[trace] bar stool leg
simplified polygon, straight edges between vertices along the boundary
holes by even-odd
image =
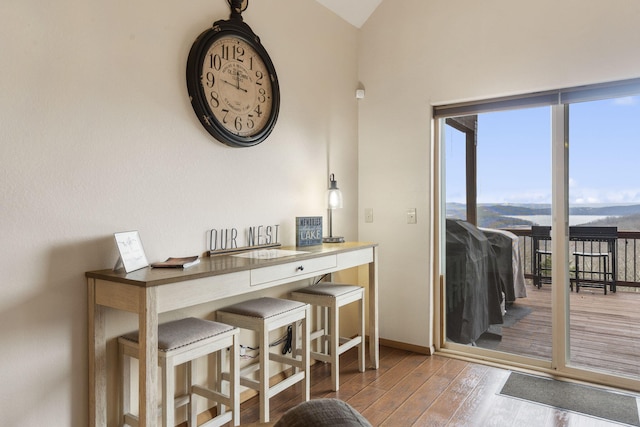
[[[579,257],[578,255],[575,255],[576,274],[576,293],[580,292],[579,291],[580,281],[580,274]]]
[[[333,360],[331,364],[331,379],[336,391],[339,389],[339,380],[338,376],[339,370],[339,343],[340,339],[339,328],[339,309],[336,301],[334,298],[334,302],[330,310],[331,314],[330,325],[330,353]]]
[[[229,395],[230,386],[227,386],[222,380],[222,375],[223,369],[225,365],[225,352],[219,352],[215,358],[215,371],[217,375],[215,379],[213,389],[218,392]],[[224,413],[228,410],[233,409],[222,404],[218,404],[216,408],[218,414]],[[231,363],[233,363],[233,346],[229,349],[230,351]],[[230,366],[230,375],[233,371],[233,368],[234,367]],[[231,377],[230,382],[231,384]]]
[[[298,326],[297,322],[292,329],[292,354],[295,358],[300,357],[302,366],[293,368],[294,374],[304,369],[306,373],[310,371],[308,369],[310,366],[310,351],[314,343],[310,340],[305,340],[305,337],[313,330],[312,326],[312,322],[309,317],[311,313],[308,311],[305,317]],[[302,396],[305,401],[309,399],[310,393],[309,376],[307,375],[303,384],[302,385]]]
[[[358,304],[359,325],[360,335],[362,341],[359,348],[358,354],[359,372],[365,372],[366,349],[365,346],[365,311],[364,307],[365,299],[363,294],[363,297]]]
[[[607,293],[607,282],[608,276],[607,271],[608,273],[607,263],[608,265],[607,260],[608,256],[606,256],[603,258],[604,264],[603,269],[604,273],[603,282],[604,295],[608,294]]]
[[[231,378],[228,385],[229,395],[233,397],[232,408],[230,408],[233,412],[233,426],[240,426],[240,400],[239,396],[240,384],[240,378],[239,347],[239,337],[237,334],[234,338],[233,345],[230,351],[230,356],[229,367],[231,375]],[[220,353],[224,355],[224,352]]]
[[[310,368],[310,341],[309,337],[311,325],[310,327],[311,308],[307,307],[305,316],[302,320],[302,362],[305,375],[302,388],[303,390],[302,395],[303,401],[308,401],[310,398],[310,374],[309,376]]]
[[[320,314],[321,329],[324,331],[323,334],[329,334],[329,322],[330,316],[328,307],[318,306],[318,310]],[[326,354],[328,353],[328,347],[329,343],[322,337],[319,343],[320,347],[319,348],[319,352]]]
[[[198,412],[197,409],[196,394],[193,392],[194,378],[196,370],[196,360],[191,361],[186,363],[186,389],[189,396],[189,405],[187,417],[187,427],[197,427],[197,416]]]
[[[261,423],[265,423],[269,422],[270,409],[269,404],[270,399],[269,392],[269,365],[270,361],[269,352],[269,333],[263,323],[262,328],[258,335],[261,339],[260,346],[260,352],[259,357],[260,369],[259,373],[260,379],[260,417]]]
[[[162,423],[163,427],[174,427],[175,417],[174,397],[171,393],[175,390],[175,370],[173,366],[173,361],[171,357],[161,359],[162,364],[161,369],[163,373],[162,386],[163,390],[162,413]]]

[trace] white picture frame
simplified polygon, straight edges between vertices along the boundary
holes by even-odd
[[[114,269],[115,271],[121,262],[126,272],[127,273],[138,270],[149,266],[138,231],[128,231],[126,232],[113,233],[120,256],[120,257]]]

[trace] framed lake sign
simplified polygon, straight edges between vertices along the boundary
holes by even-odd
[[[322,228],[323,218],[320,216],[315,216],[311,217],[296,217],[296,246],[310,246],[322,244]]]

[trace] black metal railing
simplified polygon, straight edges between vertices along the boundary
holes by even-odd
[[[616,278],[617,286],[640,288],[640,269],[638,265],[640,261],[640,231],[618,231],[616,250]],[[533,267],[534,247],[530,229],[513,228],[507,230],[519,236],[519,245],[521,258],[526,278],[533,279],[534,275]],[[575,252],[604,252],[608,250],[606,242],[590,241],[570,241],[569,246],[570,273],[575,271],[574,258],[570,255]],[[543,250],[551,251],[550,240],[540,242]],[[598,270],[598,266],[586,265],[594,270]],[[550,263],[550,259],[545,261]],[[545,267],[550,268],[550,264]]]

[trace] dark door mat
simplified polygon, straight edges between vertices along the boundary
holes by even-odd
[[[501,390],[500,394],[517,398],[604,419],[635,426],[640,426],[636,397],[613,391],[605,390],[583,385],[534,376],[516,373],[511,373]]]

